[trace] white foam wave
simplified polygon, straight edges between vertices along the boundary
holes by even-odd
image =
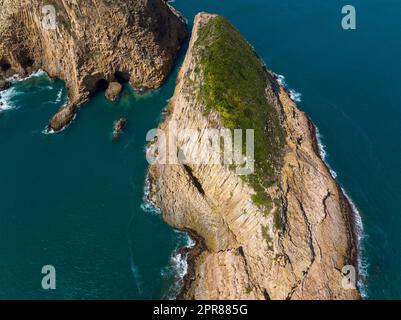
[[[366,280],[368,276],[368,271],[369,265],[366,259],[365,249],[364,244],[366,237],[364,230],[363,223],[360,212],[357,207],[348,194],[344,188],[342,188],[343,193],[349,202],[351,206],[352,210],[354,214],[354,221],[356,229],[358,251],[358,255],[357,259],[359,276],[358,281],[358,286],[361,295],[363,299],[369,298],[368,297]]]
[[[63,93],[63,88],[61,88],[57,94],[57,96],[55,102],[56,104],[61,102]]]
[[[164,277],[173,279],[172,285],[169,289],[166,295],[166,299],[175,299],[181,290],[183,284],[183,280],[188,271],[188,249],[195,247],[196,242],[185,232],[174,230],[177,235],[177,245],[171,256],[169,265],[161,270],[161,276]],[[149,199],[150,191],[150,179],[147,177],[145,181],[143,201],[140,207],[145,212],[155,215],[161,215],[160,209]]]
[[[365,253],[364,242],[366,236],[364,232],[362,219],[359,211],[355,204],[345,190],[341,187],[342,191],[349,202],[351,206],[353,212],[357,238],[357,245],[358,255],[357,259],[359,276],[358,281],[358,287],[360,291],[362,298],[367,298],[367,288],[366,283],[368,264]],[[316,137],[318,145],[318,149],[320,156],[327,166],[333,178],[336,179],[338,175],[336,171],[332,168],[327,160],[328,154],[326,150],[325,146],[323,142],[323,137],[320,132],[318,127],[315,125],[316,133]],[[288,89],[292,100],[296,102],[301,102],[301,94],[291,89]],[[275,74],[276,77],[279,84],[287,88],[287,85],[285,81],[285,77],[283,75]]]
[[[288,88],[287,84],[285,80],[285,76],[277,74],[275,74],[276,77],[279,84],[286,88],[287,88],[291,98],[294,102],[298,102],[298,103],[302,101],[302,94],[298,92],[293,89]]]
[[[150,181],[148,177],[147,177],[145,181],[143,200],[143,201],[140,207],[144,212],[149,213],[155,215],[160,215],[161,213],[160,209],[149,199],[150,191]]]
[[[55,131],[47,126],[46,127],[42,132],[42,134],[49,135],[56,134],[61,132],[67,129],[73,122],[76,118],[77,114],[75,113],[73,116],[72,120],[65,126],[61,129],[59,131]]]
[[[15,83],[28,80],[29,79],[44,76],[48,77],[48,75],[44,70],[40,69],[39,70],[26,77],[21,77],[20,75],[16,74],[12,76],[7,79],[6,80],[14,84]]]
[[[13,98],[14,98],[21,93],[13,86],[12,86],[8,89],[0,92],[0,105],[0,112],[3,111],[18,108],[12,102]],[[44,76],[48,77],[47,73],[41,69],[36,72],[26,77],[22,77],[16,74],[6,79],[6,81],[10,81],[13,85],[19,82],[22,82],[27,80],[33,78]],[[48,85],[47,89],[52,89],[52,87]]]
[[[320,132],[317,126],[315,126],[316,132],[316,136],[318,144],[319,153],[322,159],[326,164],[333,178],[336,179],[338,175],[337,176],[337,172],[333,170],[327,160],[327,151],[325,150],[325,146],[322,141],[323,137]]]
[[[182,289],[183,283],[184,278],[188,272],[188,257],[189,249],[193,248],[196,244],[194,240],[185,232],[175,230],[178,236],[178,244],[176,250],[172,253],[169,264],[166,268],[162,269],[161,273],[162,277],[167,277],[173,279],[172,285],[169,289],[166,295],[167,299],[171,300],[175,299]]]
[[[16,106],[12,103],[12,99],[19,94],[18,93],[15,89],[16,88],[12,87],[8,89],[0,92],[0,97],[1,95],[0,102],[0,112],[16,108]]]
[[[365,253],[364,242],[366,237],[363,226],[363,223],[360,212],[355,204],[351,198],[343,187],[341,187],[344,194],[351,206],[353,213],[354,217],[354,222],[356,230],[358,255],[357,259],[359,276],[358,283],[358,287],[360,290],[361,295],[364,299],[368,297],[367,290],[366,279],[368,275],[368,264]],[[317,126],[315,124],[316,135],[318,146],[320,156],[327,166],[333,178],[337,178],[337,174],[331,167],[327,160],[328,155],[322,140],[323,138]]]

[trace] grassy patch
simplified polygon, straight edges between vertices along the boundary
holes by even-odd
[[[253,290],[253,289],[249,284],[245,289],[245,293],[248,294],[250,294]]]
[[[285,132],[281,125],[277,110],[266,101],[265,90],[267,83],[267,76],[266,71],[261,61],[252,48],[241,35],[238,30],[222,17],[216,17],[199,30],[199,36],[195,45],[204,76],[204,80],[200,88],[200,97],[206,105],[206,114],[215,109],[220,115],[224,125],[230,129],[254,129],[255,139],[255,174],[243,177],[254,189],[256,193],[253,197],[254,203],[264,208],[271,207],[272,200],[265,190],[276,182],[281,165],[282,152],[285,141]]]

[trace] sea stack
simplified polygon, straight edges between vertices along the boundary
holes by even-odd
[[[68,104],[59,109],[59,111],[54,115],[49,124],[48,127],[47,131],[57,132],[60,131],[66,127],[73,119],[75,115],[76,105],[69,103]]]
[[[2,0],[0,14],[0,80],[5,79],[11,74],[26,75],[39,69],[46,71],[50,77],[64,80],[69,91],[69,103],[79,106],[87,100],[107,83],[121,79],[128,80],[133,87],[158,88],[167,77],[182,42],[186,36],[186,27],[180,15],[163,0],[138,0],[116,1],[95,0],[89,1],[71,1],[55,0],[47,2],[55,9],[56,15],[55,24],[42,25],[44,1],[38,0]]]
[[[248,176],[239,176],[229,164],[152,164],[149,169],[150,193],[149,197],[161,210],[164,220],[175,228],[188,231],[200,239],[189,261],[189,269],[181,297],[187,299],[360,299],[358,289],[348,290],[342,286],[342,268],[347,265],[357,266],[357,242],[354,230],[352,209],[343,192],[318,153],[314,126],[305,114],[299,110],[287,91],[278,81],[275,75],[267,69],[252,48],[226,19],[216,15],[202,13],[196,16],[188,52],[178,77],[174,96],[169,102],[167,116],[159,127],[166,135],[170,135],[170,124],[176,124],[176,131],[193,128],[202,138],[208,129],[255,129],[255,172]],[[190,160],[197,147],[184,137],[179,137],[173,153],[185,152]],[[156,153],[154,142],[149,145],[149,153]]]

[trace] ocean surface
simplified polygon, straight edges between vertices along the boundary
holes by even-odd
[[[178,278],[186,270],[185,260],[173,252],[179,247],[191,244],[187,236],[173,230],[163,222],[156,210],[143,201],[146,184],[145,136],[148,130],[157,126],[163,110],[173,93],[175,78],[184,52],[183,48],[174,71],[161,89],[139,96],[126,84],[124,94],[117,103],[108,102],[101,92],[79,111],[77,119],[64,132],[47,136],[43,132],[49,119],[66,100],[67,94],[62,80],[52,81],[42,72],[22,81],[17,81],[11,89],[1,93],[4,104],[0,114],[0,299],[138,299],[171,298],[179,287]],[[366,297],[372,299],[401,298],[401,192],[401,91],[399,87],[401,71],[401,13],[399,0],[352,0],[357,12],[357,30],[342,30],[341,25],[343,1],[298,0],[177,0],[172,4],[183,13],[191,25],[195,14],[200,11],[219,13],[231,20],[255,48],[271,70],[284,76],[283,80],[319,129],[326,159],[339,181],[358,209],[363,222],[362,252],[364,271],[363,287]],[[41,287],[43,265],[54,265],[57,273],[57,290],[45,292]],[[119,140],[112,142],[113,121],[126,117],[129,125]]]

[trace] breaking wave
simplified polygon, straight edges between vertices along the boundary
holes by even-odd
[[[61,88],[57,94],[57,95],[56,99],[54,103],[57,104],[61,102],[62,100],[63,92],[63,88]]]
[[[298,92],[292,89],[289,89],[287,85],[285,80],[285,76],[277,74],[276,73],[277,81],[278,81],[280,85],[284,86],[288,91],[292,100],[295,102],[299,102],[298,103],[302,101],[302,97],[301,93]]]
[[[357,207],[348,194],[344,188],[340,186],[344,194],[351,206],[353,213],[355,226],[356,230],[357,240],[357,245],[358,255],[357,259],[358,267],[358,271],[359,275],[357,284],[361,294],[362,298],[368,298],[367,291],[366,279],[368,274],[367,270],[369,265],[366,259],[365,250],[364,244],[366,237],[363,226],[361,215]],[[336,171],[332,168],[327,160],[328,155],[322,140],[324,139],[317,126],[314,125],[316,132],[316,137],[320,156],[327,166],[333,178],[336,179],[338,175]],[[294,102],[301,102],[301,94],[292,89],[289,89],[285,81],[285,76],[277,74],[275,75],[279,84],[285,87],[289,91],[291,98]]]
[[[28,80],[28,79],[40,77],[44,76],[48,77],[48,75],[44,70],[40,69],[39,70],[26,77],[22,77],[16,74],[12,76],[5,80],[9,81],[14,84],[15,83]]]
[[[140,207],[144,212],[149,213],[155,215],[160,215],[161,213],[160,209],[149,199],[150,191],[150,182],[149,177],[146,177],[144,189],[143,201]]]
[[[190,249],[194,247],[196,243],[189,235],[188,233],[178,230],[174,230],[177,236],[176,247],[171,255],[169,264],[161,270],[161,276],[172,283],[171,284],[163,298],[171,300],[175,299],[182,289],[184,278],[188,271],[188,256]],[[143,200],[141,207],[144,212],[154,215],[161,215],[160,209],[149,199],[150,191],[150,181],[148,176],[145,181]]]
[[[13,86],[12,86],[8,89],[3,91],[0,91],[0,112],[7,110],[15,109],[18,107],[17,106],[13,104],[12,100],[21,93]],[[36,72],[26,77],[22,77],[16,74],[6,79],[6,81],[8,81],[12,83],[12,85],[34,78],[45,76],[48,78],[48,74],[44,71],[40,69]],[[46,89],[51,89],[52,87],[50,86]],[[61,98],[60,96],[60,100],[61,102]]]
[[[12,102],[13,98],[17,96],[19,94],[14,87],[12,87],[8,89],[0,92],[0,112],[16,108],[16,107]]]
[[[45,135],[50,135],[59,133],[65,130],[73,123],[76,118],[77,114],[75,113],[73,116],[73,117],[70,122],[61,129],[58,131],[54,131],[54,130],[49,128],[49,126],[45,126],[47,127],[41,132]]]
[[[172,283],[166,294],[164,298],[170,300],[174,300],[181,291],[184,283],[184,278],[188,271],[188,255],[190,251],[196,244],[194,240],[185,232],[175,230],[177,235],[178,243],[176,248],[171,256],[169,265],[161,270],[161,276],[167,279],[170,279]]]
[[[360,212],[355,204],[350,197],[345,189],[342,186],[341,188],[344,194],[351,206],[353,212],[356,231],[358,256],[357,258],[359,278],[357,284],[361,295],[364,299],[368,297],[367,290],[366,280],[368,275],[368,269],[369,265],[365,257],[366,257],[364,244],[366,237],[364,230],[363,223]],[[327,166],[333,178],[337,178],[337,174],[331,167],[327,160],[328,155],[324,145],[322,141],[323,137],[320,132],[317,126],[314,125],[316,131],[316,135],[318,146],[320,156]]]

